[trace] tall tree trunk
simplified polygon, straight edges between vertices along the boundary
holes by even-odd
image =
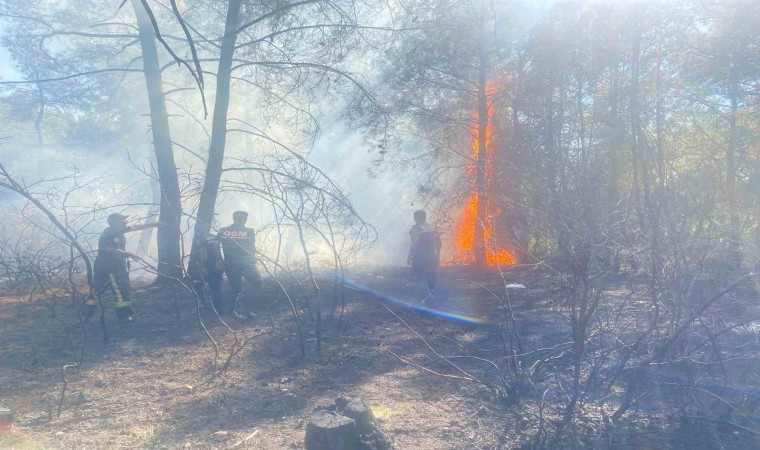
[[[478,54],[478,148],[476,168],[477,212],[474,243],[475,261],[476,265],[482,266],[487,264],[485,234],[485,225],[488,218],[488,200],[486,171],[487,167],[487,131],[489,118],[488,113],[488,100],[486,91],[487,85],[487,58],[485,46],[485,39],[481,39]]]
[[[159,280],[178,278],[182,273],[180,220],[181,222],[181,199],[177,171],[174,159],[168,116],[162,85],[162,80],[154,30],[147,13],[139,0],[131,0],[137,20],[143,59],[143,68],[149,97],[151,125],[158,177],[161,188],[161,194],[159,220],[165,223],[157,232]]]
[[[564,169],[560,168],[560,156],[557,148],[558,134],[555,130],[561,128],[561,120],[558,126],[555,119],[555,110],[554,91],[557,84],[555,74],[550,68],[547,74],[545,98],[545,123],[543,145],[544,145],[547,182],[549,193],[549,200],[547,208],[548,221],[556,234],[557,244],[560,253],[569,251],[569,236],[563,222],[563,206],[559,198],[561,185],[560,180],[560,172]]]
[[[640,162],[641,158],[640,151],[640,115],[639,86],[640,66],[643,13],[643,6],[640,6],[635,19],[631,59],[631,83],[629,95],[629,108],[631,140],[632,187],[631,187],[640,228],[643,232],[645,228],[644,212],[642,207],[640,175]]]
[[[737,151],[737,120],[739,99],[738,88],[738,78],[736,72],[736,67],[735,56],[732,54],[730,63],[729,82],[729,95],[731,106],[729,120],[729,139],[726,151],[726,180],[728,200],[729,216],[729,242],[728,246],[729,250],[730,263],[737,267],[741,265],[742,256],[740,246],[741,235],[740,230],[736,185],[737,169],[736,155]]]
[[[228,112],[231,80],[231,69],[237,35],[236,31],[238,26],[241,0],[229,0],[224,35],[222,40],[219,64],[217,74],[217,82],[212,125],[212,132],[203,188],[201,193],[194,234],[194,242],[204,241],[208,236],[213,222],[215,208],[222,172],[226,138],[226,125]]]
[[[153,204],[151,204],[148,212],[148,216],[143,224],[152,224],[156,222],[160,213],[160,208],[159,208],[161,196],[161,191],[160,184],[157,179],[152,179],[151,182],[152,200]],[[149,255],[150,245],[151,239],[153,234],[154,228],[146,228],[140,233],[140,237],[138,249],[144,255]]]
[[[607,205],[609,209],[607,226],[608,230],[612,230],[616,229],[616,224],[621,220],[623,216],[620,205],[620,156],[623,139],[623,122],[620,112],[620,74],[619,65],[616,61],[610,72],[610,134],[608,139],[609,145],[608,151],[609,157],[607,200]]]
[[[512,231],[511,238],[515,247],[519,252],[519,260],[532,258],[529,248],[530,242],[530,236],[528,229],[526,204],[523,175],[526,169],[526,156],[527,152],[523,134],[523,126],[520,120],[520,115],[524,114],[523,107],[523,91],[524,63],[522,55],[517,55],[518,61],[516,73],[511,82],[514,86],[515,97],[512,103],[512,127],[510,137],[512,142],[511,151],[507,152],[508,160],[502,165],[505,169],[508,186],[508,200],[505,212]]]
[[[660,276],[663,258],[663,231],[662,222],[668,220],[663,216],[668,209],[666,186],[666,177],[663,136],[664,128],[664,121],[662,104],[664,95],[663,91],[662,68],[664,59],[663,54],[663,18],[660,13],[657,34],[655,100],[655,115],[656,175],[657,181],[653,184],[654,194],[652,201],[648,202],[650,210],[650,218],[652,230],[651,249],[651,264],[650,297],[653,313],[651,321],[653,330],[657,330],[659,319],[659,307],[658,294],[660,290]]]

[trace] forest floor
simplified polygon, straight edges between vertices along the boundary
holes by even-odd
[[[213,346],[200,324],[193,297],[179,290],[136,286],[133,290],[137,322],[119,326],[109,308],[106,315],[110,341],[104,342],[96,319],[89,327],[82,369],[68,369],[68,386],[58,415],[62,386],[61,368],[75,360],[72,343],[78,348],[82,338],[73,307],[52,307],[53,299],[10,296],[0,297],[0,406],[15,411],[17,428],[13,435],[0,436],[0,448],[240,448],[275,449],[302,448],[309,415],[316,408],[329,405],[339,396],[362,396],[398,449],[443,449],[514,448],[527,445],[538,427],[537,410],[526,403],[511,404],[486,384],[498,385],[498,373],[489,359],[500,363],[508,338],[504,332],[505,306],[492,292],[502,294],[506,283],[521,283],[527,288],[508,291],[523,345],[534,350],[569,341],[567,320],[559,307],[550,274],[525,268],[509,269],[503,278],[495,271],[475,273],[465,268],[443,268],[439,295],[422,303],[423,287],[408,288],[409,279],[404,268],[354,269],[346,278],[345,309],[339,322],[341,295],[332,321],[333,284],[326,278],[321,279],[324,326],[320,357],[317,353],[314,326],[301,309],[307,356],[302,358],[296,325],[287,302],[273,284],[265,286],[249,320],[224,317],[241,341],[252,338],[230,361],[227,373],[220,374],[234,342],[233,333],[210,311],[201,311],[200,317],[220,348],[216,364]],[[750,431],[719,425],[687,427],[669,414],[666,404],[642,415],[626,431],[600,440],[591,435],[564,447],[705,449],[732,448],[760,448],[760,438]],[[635,277],[621,277],[609,291],[625,291],[643,282]],[[486,383],[463,380],[472,377]]]

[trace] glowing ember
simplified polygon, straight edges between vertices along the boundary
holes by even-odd
[[[453,255],[451,263],[456,264],[472,264],[476,262],[475,251],[475,240],[477,229],[478,210],[477,169],[476,164],[468,164],[465,174],[469,181],[471,192],[469,199],[462,209],[454,227],[453,242]],[[499,207],[491,202],[487,202],[485,215],[484,238],[486,249],[486,261],[488,265],[511,265],[516,263],[515,257],[509,250],[499,247],[495,241],[494,230],[495,217],[500,213]],[[488,119],[486,127],[486,162],[485,166],[486,186],[486,192],[493,186],[493,164],[495,153],[495,149],[492,143],[493,126],[491,118],[493,117],[493,104],[489,103],[487,115]],[[479,153],[479,132],[477,124],[477,112],[475,112],[476,122],[472,131],[473,139],[473,161],[476,161]],[[487,92],[492,90],[487,88]]]

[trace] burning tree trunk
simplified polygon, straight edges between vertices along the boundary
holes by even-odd
[[[474,139],[473,146],[473,157],[474,163],[469,166],[465,175],[469,178],[467,187],[471,189],[470,195],[460,214],[455,227],[453,263],[462,264],[474,264],[478,266],[493,265],[508,265],[516,263],[512,252],[499,246],[503,243],[497,237],[496,218],[501,210],[489,193],[495,186],[493,169],[496,156],[493,140],[493,120],[494,112],[493,95],[501,86],[496,83],[488,82],[488,59],[484,43],[480,45],[478,61],[478,83],[477,110],[475,114],[476,125],[471,132]]]
[[[137,20],[143,59],[143,68],[149,97],[151,125],[158,178],[161,188],[159,220],[167,224],[157,230],[158,247],[158,260],[159,278],[176,278],[181,276],[182,270],[180,243],[181,200],[176,165],[174,159],[168,116],[162,85],[162,78],[155,38],[155,33],[147,13],[139,0],[131,0]]]
[[[478,120],[476,174],[476,181],[477,209],[474,242],[475,265],[482,266],[486,265],[485,225],[487,221],[487,179],[486,174],[487,166],[487,134],[489,123],[488,99],[486,91],[487,85],[487,58],[484,39],[480,42],[478,56]]]

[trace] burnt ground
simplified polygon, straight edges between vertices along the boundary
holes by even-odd
[[[515,448],[529,443],[539,424],[535,401],[508,402],[494,386],[500,386],[497,369],[489,360],[497,362],[510,342],[505,329],[505,309],[496,297],[505,291],[498,273],[473,273],[465,269],[443,268],[443,294],[422,303],[422,288],[407,288],[408,279],[402,269],[377,269],[352,272],[345,294],[345,311],[340,321],[329,321],[333,292],[331,281],[321,280],[325,326],[321,355],[317,357],[313,323],[303,314],[307,357],[301,357],[296,326],[286,300],[272,284],[266,286],[250,320],[227,319],[241,340],[252,339],[231,361],[227,373],[219,374],[233,343],[232,333],[208,310],[200,315],[221,350],[215,365],[214,348],[200,325],[194,299],[183,291],[164,288],[134,288],[136,323],[121,327],[107,310],[110,341],[104,343],[97,324],[89,326],[82,370],[70,369],[61,415],[56,415],[62,386],[61,367],[75,360],[71,342],[78,346],[82,337],[74,309],[60,301],[52,315],[54,300],[8,296],[0,298],[0,406],[15,410],[18,428],[14,436],[0,436],[0,448],[302,448],[308,415],[317,407],[330,404],[338,396],[362,396],[399,449]],[[606,448],[668,448],[677,449],[760,448],[757,434],[722,422],[689,422],[670,405],[662,392],[638,412],[635,419],[608,436],[594,436],[602,416],[588,410],[578,427],[589,430],[586,436],[564,443],[565,447]],[[568,327],[549,274],[517,267],[506,272],[506,282],[522,283],[528,288],[509,292],[524,349],[544,349],[569,342]],[[621,276],[608,291],[628,295],[644,281]],[[749,370],[740,383],[760,385],[756,370]],[[532,386],[517,384],[513,387],[530,399]],[[568,364],[557,364],[546,370],[567,371]],[[547,396],[562,395],[563,386],[555,386]],[[462,379],[470,376],[485,383]]]

